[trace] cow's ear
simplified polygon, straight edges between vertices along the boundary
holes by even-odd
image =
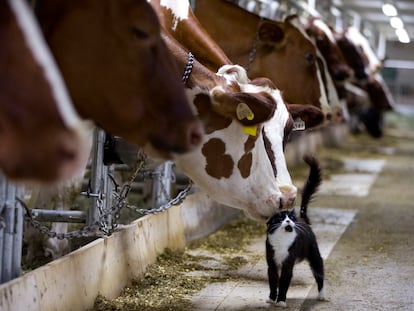
[[[269,94],[264,92],[254,93],[248,93],[242,92],[232,93],[216,90],[212,92],[213,98],[213,110],[221,115],[240,121],[239,122],[243,125],[247,126],[256,125],[264,122],[270,119],[273,115],[276,108],[276,101]]]
[[[263,21],[260,26],[258,32],[258,36],[260,41],[265,44],[273,46],[282,43],[285,37],[284,30],[280,27],[278,23],[270,21]]]
[[[324,120],[324,115],[321,109],[311,105],[286,104],[287,108],[291,115],[294,120],[302,120],[305,124],[306,129],[312,128],[323,124]]]

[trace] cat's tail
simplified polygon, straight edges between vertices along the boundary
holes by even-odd
[[[316,192],[322,181],[322,173],[320,165],[318,160],[314,157],[309,155],[304,155],[303,160],[310,166],[310,170],[308,178],[305,183],[303,189],[302,194],[302,198],[300,210],[300,216],[307,224],[311,224],[307,215],[307,208],[313,196]]]

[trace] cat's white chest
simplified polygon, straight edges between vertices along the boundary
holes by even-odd
[[[295,239],[297,235],[294,229],[292,232],[288,232],[283,228],[279,228],[272,233],[272,234],[268,236],[269,242],[273,247],[275,254],[274,259],[278,266],[281,266],[284,260],[288,257],[289,253],[289,249]]]

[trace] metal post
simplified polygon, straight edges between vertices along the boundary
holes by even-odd
[[[361,19],[360,15],[354,12],[353,11],[352,17],[353,15],[353,24],[352,26],[356,28],[356,29],[360,31],[361,29]]]
[[[92,155],[91,171],[90,175],[91,181],[91,190],[92,194],[99,194],[98,197],[93,196],[91,206],[88,211],[87,221],[87,225],[91,226],[97,222],[99,218],[99,208],[102,208],[102,205],[105,194],[104,191],[104,176],[106,179],[106,174],[104,174],[104,170],[103,159],[104,152],[105,132],[97,127],[94,132],[94,141]]]
[[[51,210],[35,209],[31,209],[31,217],[35,220],[41,222],[56,222],[79,223],[86,223],[86,212],[82,211],[78,211],[72,210],[69,211],[65,210]]]
[[[109,175],[113,176],[115,170],[114,165],[109,165],[111,166],[105,166],[106,170],[104,178],[105,186],[105,202],[104,200],[105,206],[105,211],[109,212],[112,208],[112,194],[113,188],[114,186],[112,182],[108,177],[108,175]],[[107,220],[107,225],[110,226],[112,225],[112,213],[109,213]]]
[[[379,34],[377,50],[377,54],[379,58],[380,59],[384,59],[386,55],[386,47],[387,41],[386,43],[386,38],[385,34],[381,31],[380,30]]]
[[[3,271],[4,263],[3,265],[4,259],[4,250],[3,252],[4,244],[4,233],[6,225],[5,219],[4,217],[5,215],[4,210],[5,212],[6,192],[6,180],[4,176],[0,173],[0,284],[3,283]]]
[[[16,191],[14,186],[13,186],[8,183],[6,189],[6,198],[4,210],[4,215],[6,225],[4,234],[3,257],[3,264],[2,268],[3,272],[1,283],[6,282],[12,279],[12,270],[13,252],[14,248],[13,246],[15,227],[15,214],[14,199]]]
[[[171,193],[172,171],[173,162],[168,161],[163,164],[157,167],[155,171],[156,172],[153,187],[153,201],[152,208],[157,208],[163,204],[167,203],[170,199]]]
[[[23,237],[24,215],[23,208],[19,202],[14,198],[15,218],[15,231],[13,245],[12,273],[12,278],[15,278],[21,275],[21,263],[22,253]],[[16,197],[22,198],[24,194],[24,187],[16,187]]]

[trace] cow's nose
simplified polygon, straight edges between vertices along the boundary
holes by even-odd
[[[296,198],[297,193],[297,189],[295,186],[285,185],[280,187],[281,194],[282,192],[281,200],[283,207],[283,208],[292,206]]]

